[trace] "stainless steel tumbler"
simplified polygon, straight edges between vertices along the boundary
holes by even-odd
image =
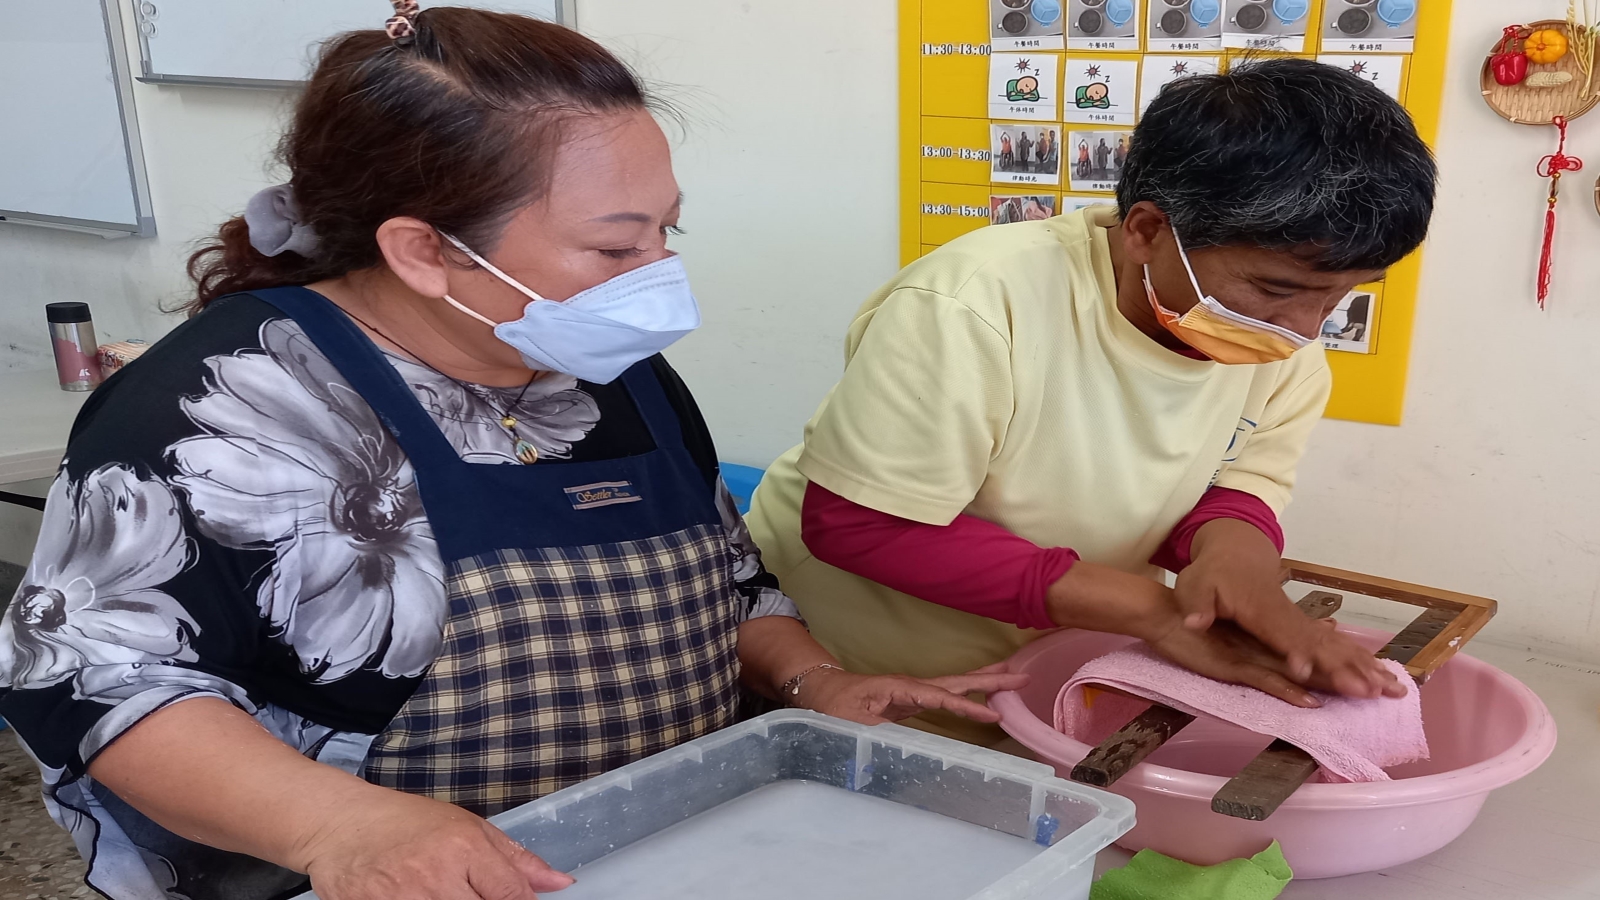
[[[98,347],[88,304],[80,302],[57,302],[46,304],[46,311],[60,385],[65,391],[90,391],[102,381],[102,375],[98,360]]]

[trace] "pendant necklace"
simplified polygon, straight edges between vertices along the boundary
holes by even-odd
[[[514,442],[513,451],[516,458],[525,465],[535,464],[540,457],[538,449],[535,445],[519,436],[516,431],[519,421],[512,413],[520,404],[539,373],[534,370],[515,398],[501,411],[497,411],[488,399],[471,391],[466,384],[434,367],[412,351],[364,319],[341,307],[342,311],[357,322],[403,351],[418,363],[455,383],[470,394],[478,397],[494,412],[500,412],[499,424],[505,428]]]

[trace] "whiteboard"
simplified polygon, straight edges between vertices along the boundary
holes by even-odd
[[[0,216],[4,221],[87,230],[109,235],[155,234],[117,0],[0,0]]]
[[[293,86],[309,78],[320,43],[336,35],[353,30],[381,28],[394,11],[388,0],[133,0],[143,59],[141,81],[160,83],[187,83],[268,87]],[[570,0],[451,0],[451,4],[534,16],[571,25]]]

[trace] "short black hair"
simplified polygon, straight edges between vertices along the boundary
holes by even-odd
[[[1194,76],[1169,83],[1153,101],[1134,130],[1116,195],[1124,217],[1136,202],[1151,201],[1165,213],[1186,245],[1193,247],[1243,245],[1293,251],[1324,271],[1385,269],[1417,248],[1426,234],[1435,199],[1436,165],[1407,112],[1377,86],[1341,68],[1301,58],[1246,59],[1223,74]]]

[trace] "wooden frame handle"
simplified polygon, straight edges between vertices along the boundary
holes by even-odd
[[[1422,618],[1396,637],[1416,635],[1427,637],[1425,643],[1402,659],[1397,651],[1390,656],[1403,663],[1412,677],[1422,682],[1448,660],[1492,618],[1497,610],[1497,603],[1492,599],[1292,560],[1284,560],[1290,581],[1394,601],[1454,614],[1447,618],[1442,615],[1430,617],[1429,629],[1421,630]]]
[[[1403,664],[1420,686],[1485,625],[1498,608],[1495,600],[1306,563],[1285,560],[1290,580],[1404,603],[1424,608],[1423,612],[1397,634],[1375,655]],[[1303,750],[1279,738],[1265,749],[1215,795],[1211,806],[1216,813],[1257,821],[1265,820],[1317,770],[1317,763]]]

